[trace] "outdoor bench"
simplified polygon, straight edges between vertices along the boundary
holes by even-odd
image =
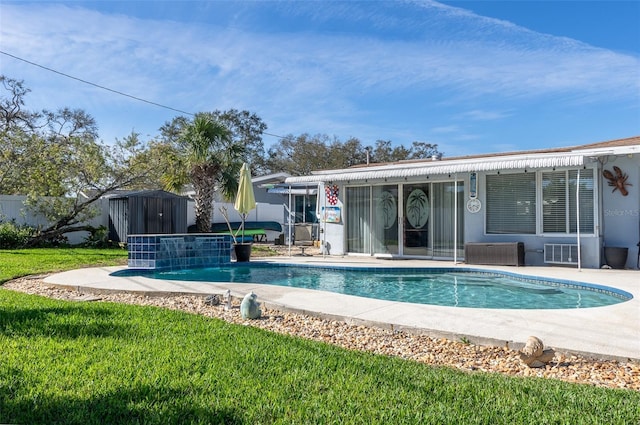
[[[238,242],[245,243],[253,241],[258,242],[264,241],[266,237],[266,233],[264,229],[253,229],[249,230],[245,229],[243,233],[241,229],[233,228],[233,235]],[[216,231],[211,233],[219,235],[231,235],[231,233],[228,228],[223,231]],[[242,237],[244,232],[244,238]]]

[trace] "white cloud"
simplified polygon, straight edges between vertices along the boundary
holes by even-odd
[[[476,109],[474,110],[466,111],[460,114],[460,118],[465,120],[480,121],[490,121],[503,119],[509,116],[511,114],[504,111],[488,110]]]
[[[357,128],[385,139],[383,123],[363,125],[361,121],[374,116],[370,106],[388,103],[410,114],[416,103],[464,103],[474,99],[490,98],[492,102],[559,97],[575,101],[634,100],[640,90],[640,58],[591,47],[571,40],[538,34],[503,21],[480,17],[469,12],[432,2],[417,3],[419,7],[398,3],[354,4],[345,2],[332,5],[300,2],[279,4],[255,4],[255,8],[273,8],[281,19],[309,19],[309,26],[303,30],[277,32],[243,26],[257,18],[249,15],[230,17],[228,25],[221,15],[214,26],[167,20],[149,20],[54,4],[3,4],[0,37],[2,50],[78,77],[146,99],[188,111],[235,108],[255,110],[266,119],[273,119],[277,128],[306,131]],[[50,74],[43,79],[56,84],[35,83],[42,97],[50,99],[64,91],[70,105],[76,99],[96,107],[112,104],[129,105],[129,100]],[[463,118],[476,121],[500,120],[509,116],[509,107],[496,111],[466,108]],[[25,74],[12,77],[41,80],[44,72],[2,56],[3,69],[17,69]],[[348,30],[318,32],[314,29],[345,21],[354,23]],[[244,13],[251,14],[252,7],[243,4]],[[387,13],[400,7],[401,14]]]
[[[370,89],[385,91],[424,89],[441,86],[464,90],[466,94],[497,93],[502,96],[533,96],[556,91],[607,91],[610,96],[638,86],[639,59],[510,27],[506,28],[513,36],[508,44],[498,33],[505,32],[504,25],[469,14],[454,14],[450,19],[463,17],[479,21],[474,25],[485,33],[487,24],[493,24],[494,33],[480,38],[455,36],[452,41],[444,34],[421,40],[384,40],[371,35],[365,37],[348,34],[281,33],[275,34],[254,33],[221,26],[206,27],[166,21],[148,21],[117,15],[106,15],[84,9],[56,5],[18,6],[3,6],[3,49],[47,63],[59,69],[68,69],[104,79],[118,80],[123,89],[140,87],[141,82],[151,77],[155,80],[164,75],[196,80],[208,75],[212,68],[219,71],[212,78],[234,86],[250,84],[265,89],[264,83],[288,85],[301,95],[318,93],[328,89],[346,89],[348,93]]]
[[[461,130],[459,126],[455,125],[448,125],[450,126],[445,126],[435,127],[431,129],[431,132],[435,134],[448,134],[457,133]]]

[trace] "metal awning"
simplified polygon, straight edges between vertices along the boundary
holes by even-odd
[[[285,183],[292,184],[306,182],[335,182],[392,179],[399,179],[412,177],[485,171],[517,170],[562,167],[584,166],[584,156],[580,154],[556,154],[516,156],[466,159],[440,160],[431,162],[407,163],[397,163],[389,165],[337,170],[321,171],[308,176],[294,176],[286,178]]]
[[[274,194],[282,194],[287,195],[291,193],[293,195],[317,195],[317,187],[307,189],[301,188],[276,187],[267,190],[267,193]]]

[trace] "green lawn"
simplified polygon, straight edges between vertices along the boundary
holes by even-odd
[[[301,424],[402,424],[407,423],[462,424],[636,424],[640,422],[640,392],[597,388],[552,380],[513,378],[493,374],[469,373],[393,358],[346,350],[325,344],[267,332],[256,328],[230,324],[223,321],[166,309],[106,303],[78,303],[54,300],[0,289],[0,423],[121,424],[172,424],[195,423],[254,424],[294,423]],[[34,249],[41,272],[46,271],[45,256]],[[56,259],[48,270],[68,267]],[[0,264],[12,254],[1,251]]]
[[[441,424],[476,423],[480,424],[511,423],[637,423],[640,419],[640,392],[602,389],[550,380],[513,378],[481,373],[470,374],[446,368],[436,368],[413,362],[341,349],[333,346],[267,332],[256,328],[234,325],[218,320],[166,309],[102,303],[71,303],[0,290],[0,423],[62,423],[66,424],[139,423],[236,423],[240,424],[305,423],[434,423]]]
[[[0,250],[0,283],[22,276],[67,270],[89,266],[125,265],[127,260],[127,251],[123,249],[98,249],[76,248],[44,248],[40,249]]]
[[[90,266],[126,265],[127,259],[127,251],[123,249],[99,249],[77,248],[44,248],[40,249],[0,250],[0,284],[7,281],[21,276],[60,271]],[[252,255],[256,257],[266,257],[279,254],[268,246],[255,244],[252,249]]]

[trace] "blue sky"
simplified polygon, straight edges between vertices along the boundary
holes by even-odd
[[[380,138],[409,146],[414,140],[436,143],[446,156],[567,146],[640,135],[640,1],[400,1],[206,2],[186,1],[18,2],[0,1],[0,51],[117,91],[187,112],[237,108],[257,113],[267,124],[269,135],[329,134],[343,140],[355,136],[368,146]],[[137,131],[145,138],[156,136],[158,127],[180,113],[147,104],[70,79],[0,53],[0,73],[24,81],[31,90],[27,106],[33,109],[67,107],[82,108],[96,118],[105,143]],[[263,137],[267,148],[278,140],[272,136]]]

